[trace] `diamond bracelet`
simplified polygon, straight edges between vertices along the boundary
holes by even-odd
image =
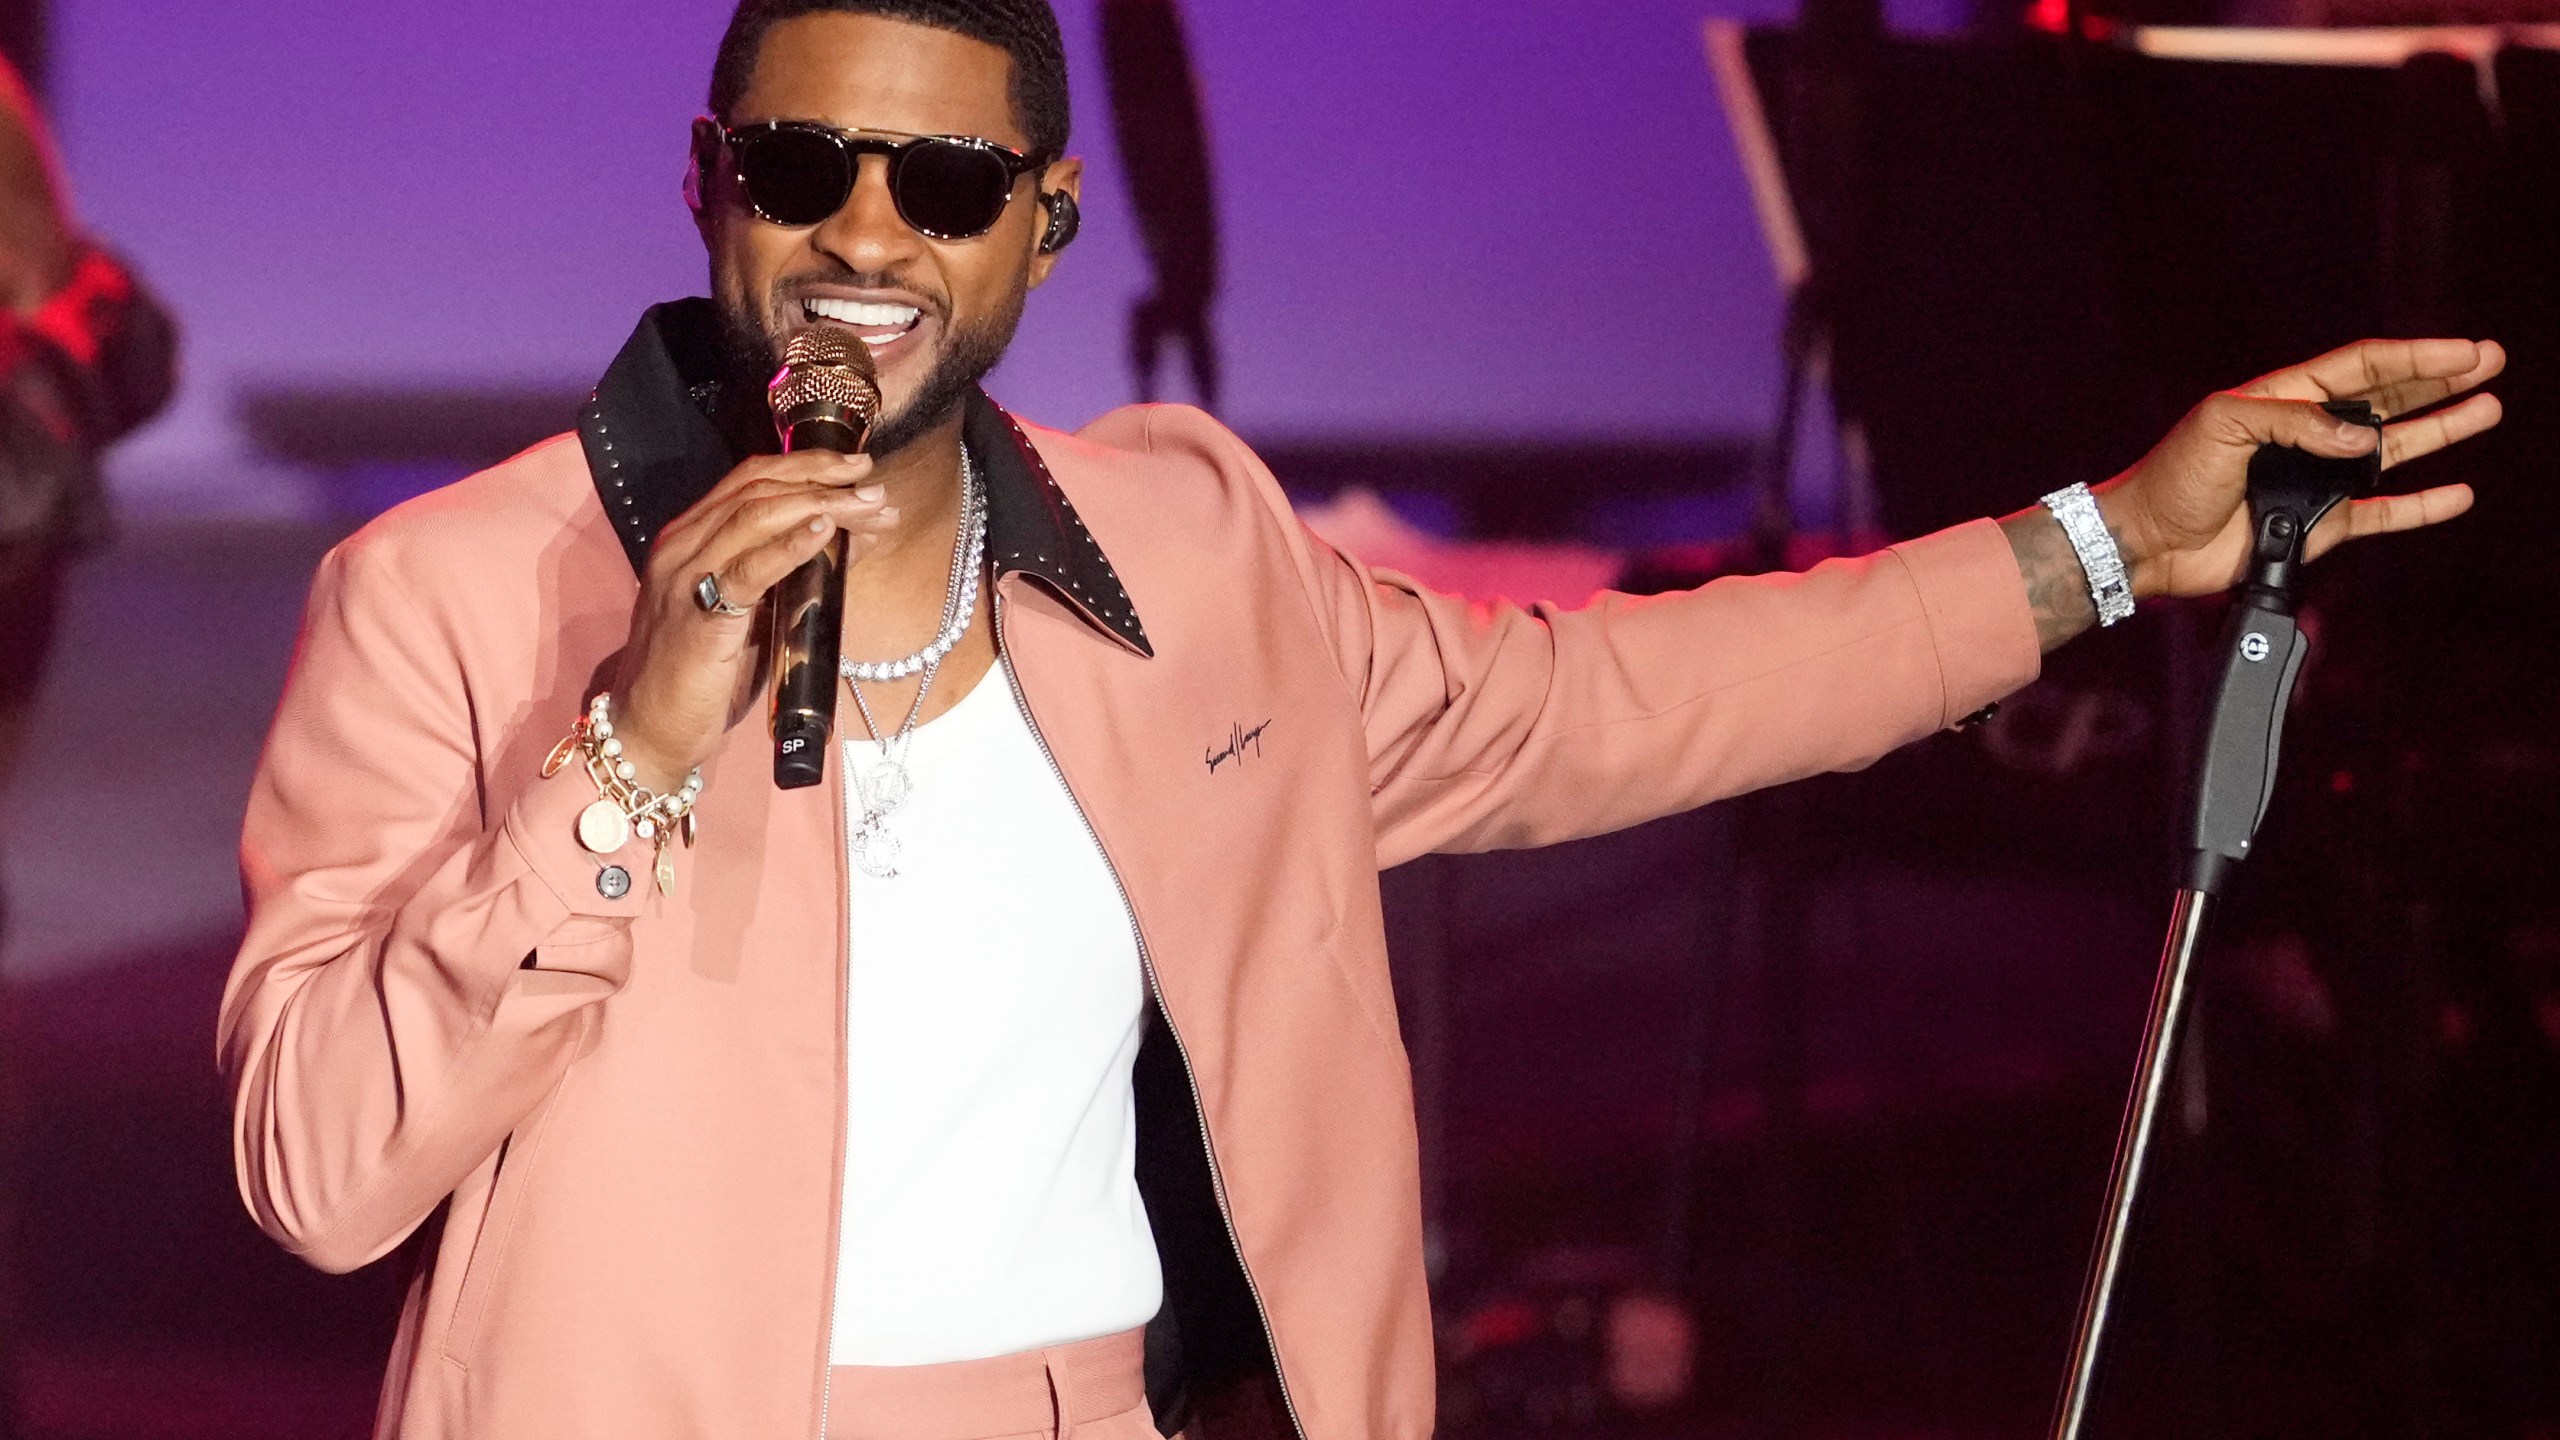
[[[2129,577],[2120,552],[2087,484],[2076,484],[2043,497],[2042,504],[2058,519],[2084,570],[2101,627],[2110,627],[2133,615],[2136,608]]]

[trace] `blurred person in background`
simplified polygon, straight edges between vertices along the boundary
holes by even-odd
[[[158,412],[174,388],[175,327],[167,314],[124,265],[80,234],[70,211],[51,136],[28,88],[15,71],[0,63],[0,493],[0,782],[11,774],[52,643],[65,574],[72,559],[105,539],[108,515],[97,462],[105,447]]]
[[[152,416],[166,403],[175,382],[175,324],[122,263],[81,235],[72,216],[52,138],[29,88],[14,68],[0,60],[0,788],[12,778],[54,640],[67,571],[74,558],[105,540],[108,514],[97,461],[105,447]],[[17,1086],[11,1072],[6,974],[0,970],[0,1437],[11,1425],[17,1306],[15,1164]],[[7,935],[7,894],[0,886],[0,943]]]

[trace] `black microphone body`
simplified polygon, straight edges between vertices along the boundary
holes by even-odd
[[[836,706],[848,541],[840,532],[824,552],[788,575],[771,591],[772,731],[775,744],[775,783],[785,790],[822,784]],[[784,453],[816,449],[856,455],[864,449],[881,403],[866,347],[857,338],[821,329],[795,336],[769,395]]]

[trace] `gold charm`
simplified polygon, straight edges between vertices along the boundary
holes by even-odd
[[[655,878],[661,896],[672,896],[675,879],[673,857],[662,839],[657,848],[655,868]]]
[[[689,849],[695,845],[697,833],[696,811],[688,809],[682,817],[680,827],[684,845]]]
[[[547,780],[557,775],[578,752],[583,735],[583,730],[574,731],[560,742],[550,754],[541,771],[542,777]]]
[[[617,803],[607,799],[599,799],[581,812],[577,824],[577,837],[583,847],[597,855],[612,855],[628,844],[631,836],[631,822]]]

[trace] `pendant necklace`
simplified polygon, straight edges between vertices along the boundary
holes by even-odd
[[[962,501],[951,572],[938,633],[924,648],[902,659],[879,662],[842,661],[840,672],[879,752],[878,762],[858,773],[852,765],[854,747],[847,743],[848,783],[861,812],[851,840],[854,861],[864,874],[877,879],[896,879],[904,846],[886,822],[912,795],[913,781],[906,759],[926,700],[942,663],[973,623],[985,554],[986,520],[984,499],[975,467],[964,446],[962,461]],[[862,693],[861,681],[881,682],[918,674],[924,677],[901,726],[893,736],[882,730]]]

